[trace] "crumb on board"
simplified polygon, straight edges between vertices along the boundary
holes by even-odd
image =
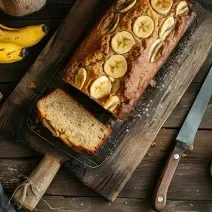
[[[191,156],[184,153],[183,153],[181,157],[184,158],[191,158]]]
[[[26,87],[33,89],[37,88],[36,87],[35,83],[33,83],[35,82],[31,83]]]
[[[151,87],[156,87],[157,83],[153,78],[150,83]]]
[[[154,142],[150,145],[153,147],[157,146],[156,145],[156,143]]]
[[[174,62],[179,65],[180,65],[181,61],[179,59]]]

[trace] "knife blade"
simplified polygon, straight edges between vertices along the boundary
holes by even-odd
[[[166,165],[159,178],[156,188],[154,192],[154,198],[153,200],[154,208],[157,212],[163,210],[166,204],[167,195],[168,189],[176,169],[180,159],[183,153],[193,150],[194,139],[197,131],[200,124],[209,102],[212,94],[212,67],[211,67],[207,76],[188,114],[176,138],[176,143],[174,148],[168,160]]]

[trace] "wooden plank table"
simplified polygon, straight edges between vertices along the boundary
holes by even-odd
[[[54,208],[54,211],[86,212],[90,211],[95,212],[104,211],[123,212],[151,211],[151,204],[152,192],[159,173],[171,148],[172,143],[191,105],[212,62],[212,51],[207,60],[201,69],[178,105],[164,125],[144,159],[118,197],[113,203],[108,202],[83,184],[73,176],[68,174],[63,167],[52,183],[43,199],[37,207],[37,211],[49,212]],[[189,155],[185,155],[181,161],[173,180],[168,195],[168,204],[165,211],[201,211],[205,212],[212,211],[212,179],[209,172],[209,166],[212,161],[212,145],[211,141],[212,131],[212,107],[209,103],[207,110],[197,135],[194,151]],[[20,18],[14,18],[6,15],[1,12],[0,17],[1,23],[6,25],[15,27],[35,24],[46,23],[51,26],[51,32],[39,44],[34,47],[30,48],[30,55],[20,62],[1,66],[0,73],[0,90],[4,95],[4,101],[11,92],[39,54],[47,42],[56,30],[76,0],[49,0],[46,7],[39,12],[29,16]],[[23,144],[15,143],[0,136],[0,181],[3,185],[9,195],[37,165],[42,156]]]

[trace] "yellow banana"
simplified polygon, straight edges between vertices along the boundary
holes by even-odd
[[[0,42],[0,63],[10,63],[18,61],[24,58],[28,53],[27,49],[23,48],[22,47],[15,44],[9,43]]]
[[[18,28],[10,28],[0,24],[0,42],[4,42],[11,43],[18,45],[25,48],[26,47],[30,47],[38,43],[47,33],[49,29],[50,28],[46,25],[42,24],[43,25],[30,26],[22,28],[16,29]]]

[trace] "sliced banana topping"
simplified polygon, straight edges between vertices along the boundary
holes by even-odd
[[[113,94],[117,93],[120,88],[121,85],[120,80],[116,79],[112,82],[112,86],[111,93]]]
[[[176,9],[176,15],[178,15],[182,14],[187,11],[189,10],[189,9],[188,5],[186,1],[181,1],[177,4]]]
[[[114,32],[112,31],[116,31],[114,30],[118,27],[120,20],[120,15],[121,14],[118,13],[114,14],[114,15],[109,25],[104,29],[105,33],[109,33],[107,34]]]
[[[55,130],[55,129],[49,120],[43,119],[43,124],[47,129],[48,127],[48,129],[54,136],[58,137],[59,136],[59,132]]]
[[[117,6],[116,10],[121,13],[124,13],[128,11],[136,4],[136,0],[125,0],[125,1]]]
[[[113,82],[114,82],[115,79],[113,77],[109,76],[108,77],[112,83]]]
[[[75,85],[78,89],[82,89],[87,77],[87,73],[86,69],[82,68],[80,68],[75,76]]]
[[[115,34],[111,41],[111,46],[114,51],[119,54],[123,54],[129,52],[135,43],[135,41],[133,37],[130,33],[126,31],[121,31],[123,32],[119,32]]]
[[[118,96],[112,96],[112,98],[111,96],[109,100],[107,100],[107,101],[104,105],[104,107],[105,109],[110,111],[113,112],[120,103],[121,102]]]
[[[158,13],[164,15],[168,13],[171,8],[173,4],[173,0],[151,0],[151,5],[154,10]]]
[[[154,23],[152,19],[148,16],[142,16],[138,17],[134,23],[133,27],[133,31],[137,37],[141,38],[145,38],[149,37],[152,33],[154,29]]]
[[[125,58],[121,55],[113,55],[105,62],[104,67],[104,72],[111,77],[115,78],[119,78],[123,76],[124,76],[125,72],[126,74],[127,68],[127,62]]]
[[[112,86],[111,81],[107,78],[109,77],[103,76],[102,76],[98,78],[91,84],[90,89],[90,96],[94,98],[95,99],[99,99],[109,94],[111,90]]]
[[[165,40],[168,35],[170,34],[173,29],[175,25],[175,21],[174,17],[171,16],[167,18],[163,23],[160,29],[159,33],[159,37],[164,40]]]
[[[150,49],[149,58],[149,62],[155,62],[156,58],[157,55],[163,44],[162,40],[161,39],[157,39],[152,45]]]

